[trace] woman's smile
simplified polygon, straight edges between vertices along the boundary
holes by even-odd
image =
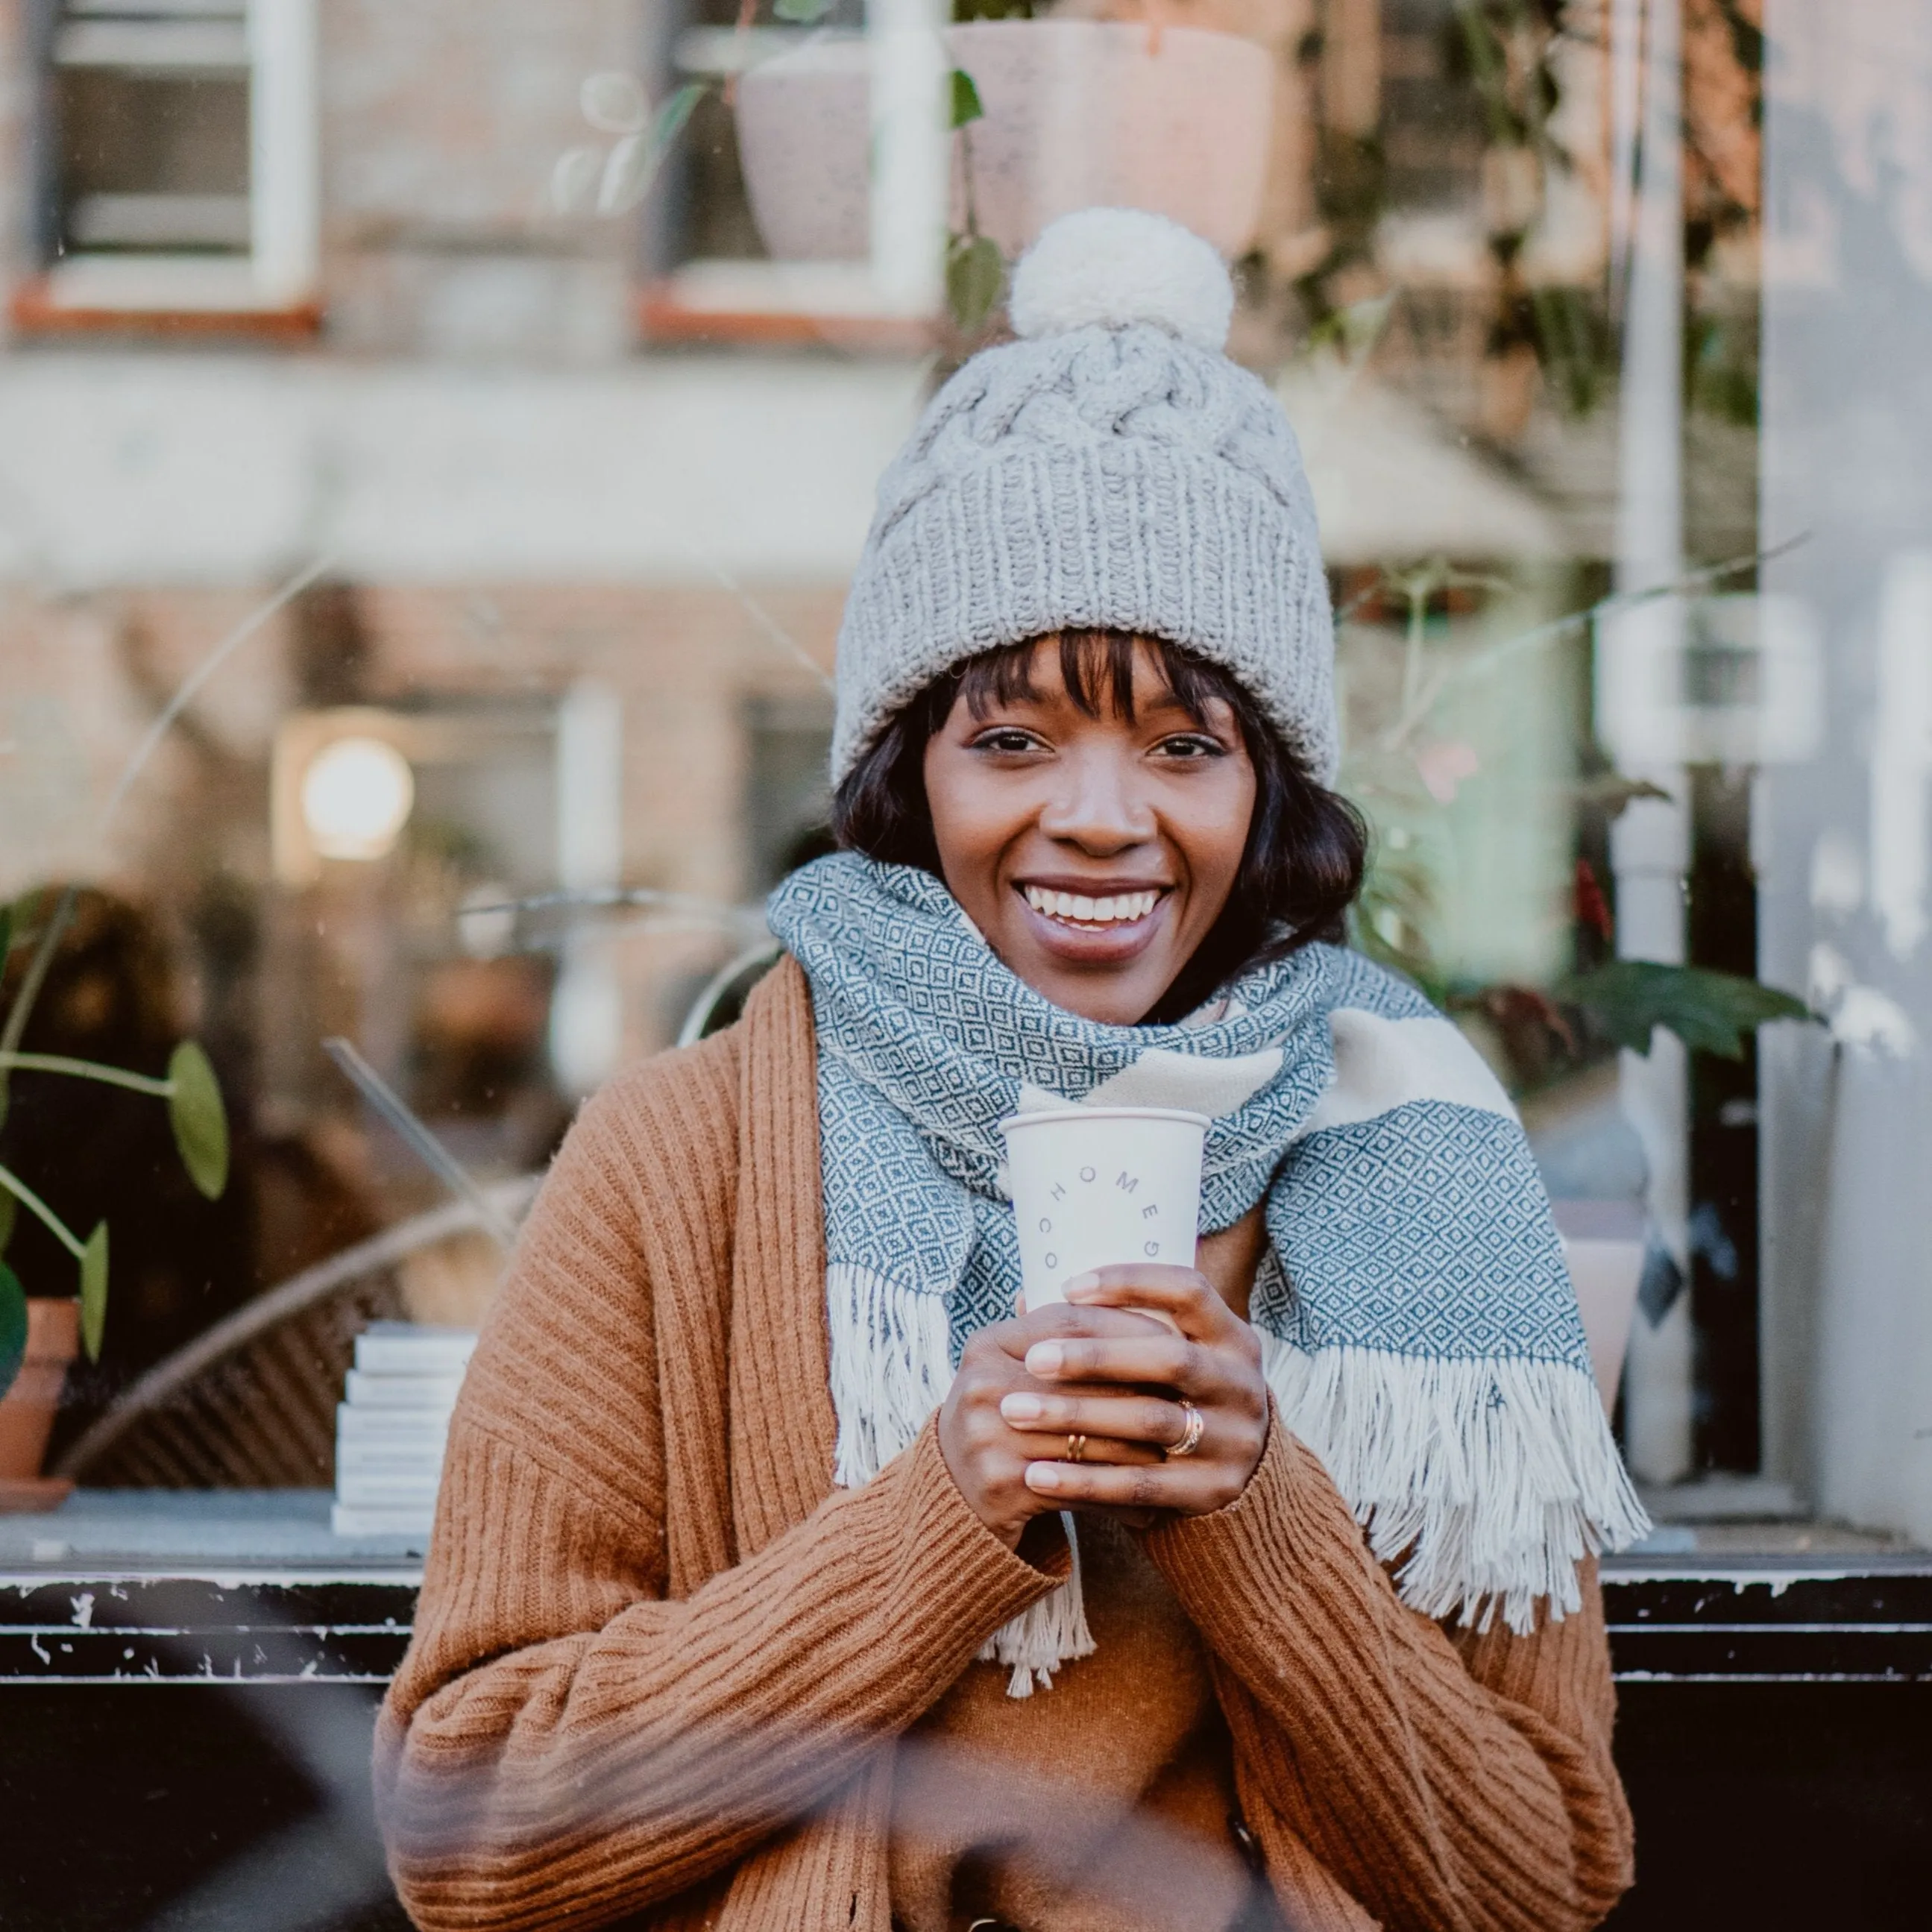
[[[1155,940],[1168,904],[1170,888],[1164,884],[1150,884],[1134,880],[1058,875],[1051,879],[1017,880],[1013,889],[1022,899],[1040,945],[1070,962],[1122,963],[1136,956]]]

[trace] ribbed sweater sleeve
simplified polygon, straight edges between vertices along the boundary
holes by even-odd
[[[1578,1932],[1601,1921],[1631,1880],[1630,1823],[1609,1749],[1614,1700],[1595,1566],[1586,1566],[1582,1611],[1519,1637],[1501,1629],[1451,1636],[1402,1603],[1324,1468],[1276,1416],[1262,1460],[1240,1498],[1213,1516],[1176,1520],[1149,1534],[1146,1545],[1213,1652],[1217,1689],[1233,1735],[1242,1782],[1389,1932]]]
[[[986,1636],[1058,1580],[1010,1552],[970,1512],[944,1466],[932,1428],[863,1489],[833,1493],[805,1520],[676,1598],[674,1538],[724,1540],[729,1522],[668,1522],[667,1490],[680,1458],[722,1460],[728,1435],[720,1376],[692,1358],[660,1364],[656,1320],[672,1271],[678,1292],[703,1296],[710,1270],[730,1267],[732,1066],[722,1051],[656,1078],[644,1104],[620,1087],[585,1110],[545,1184],[478,1349],[453,1425],[413,1642],[386,1704],[378,1737],[376,1789],[394,1876],[412,1917],[426,1929],[597,1925],[674,1897],[838,1794],[878,1742],[916,1720],[961,1672]],[[661,1373],[682,1405],[668,1448]],[[720,1468],[688,1486],[692,1496],[726,1493]],[[699,1546],[684,1568],[699,1576],[713,1567]]]

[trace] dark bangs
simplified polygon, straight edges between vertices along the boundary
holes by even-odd
[[[1108,712],[1131,724],[1136,721],[1133,674],[1138,638],[1128,632],[1073,629],[1058,634],[1059,667],[1064,688],[1082,713],[1096,720]],[[983,721],[994,705],[1036,700],[1040,694],[1032,680],[1036,652],[1033,644],[1022,644],[981,655],[927,688],[922,697],[937,706],[927,736],[939,730],[957,697],[963,695],[974,718]],[[1147,638],[1164,682],[1175,702],[1196,724],[1207,728],[1211,701],[1218,698],[1237,707],[1240,688],[1227,674],[1164,640]]]
[[[1366,826],[1355,808],[1310,776],[1243,686],[1229,673],[1166,640],[1112,631],[1075,630],[1057,634],[1059,664],[1065,689],[1082,712],[1096,719],[1108,713],[1134,722],[1133,673],[1136,645],[1145,642],[1174,701],[1197,724],[1207,728],[1214,700],[1226,704],[1235,718],[1257,778],[1255,802],[1240,866],[1223,913],[1144,1023],[1167,1023],[1185,1016],[1240,975],[1316,940],[1342,941],[1344,915],[1360,888],[1366,845]],[[943,877],[923,784],[925,750],[962,695],[975,718],[985,718],[995,706],[1036,698],[1032,675],[1036,640],[977,656],[928,686],[897,714],[841,784],[832,802],[832,830],[839,845],[886,862],[916,865]]]

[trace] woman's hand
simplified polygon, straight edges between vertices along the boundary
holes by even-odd
[[[1066,1456],[1071,1433],[1086,1432],[1084,1457],[1124,1465],[1157,1465],[1162,1459],[1159,1446],[1148,1440],[1112,1439],[1087,1425],[1016,1424],[1003,1412],[1002,1403],[1021,1398],[1056,1402],[1081,1394],[1113,1400],[1112,1393],[1101,1385],[1084,1390],[1064,1375],[1050,1384],[1035,1379],[1024,1366],[1029,1349],[1058,1342],[1093,1346],[1145,1341],[1172,1333],[1146,1316],[1114,1309],[1056,1304],[981,1329],[970,1339],[938,1418],[940,1453],[956,1485],[980,1520],[1013,1549],[1031,1518],[1066,1507],[1068,1499],[1028,1484],[1028,1469],[1058,1466],[1050,1460]]]
[[[1208,1514],[1240,1496],[1265,1448],[1269,1408],[1258,1336],[1198,1271],[1171,1266],[1111,1266],[1066,1283],[1069,1309],[1096,1314],[1137,1310],[1165,1317],[1173,1326],[1154,1331],[1066,1334],[1034,1341],[1023,1358],[1027,1380],[1000,1397],[1000,1416],[1016,1430],[1060,1446],[1024,1470],[1026,1486],[1052,1507]],[[1183,1457],[1161,1455],[1186,1439],[1190,1405],[1202,1420],[1196,1450]],[[1077,1463],[1064,1460],[1067,1435],[1088,1436],[1088,1455]],[[1156,1450],[1155,1458],[1118,1453],[1122,1444]]]

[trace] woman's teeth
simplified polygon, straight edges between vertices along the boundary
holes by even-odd
[[[1099,926],[1132,922],[1150,915],[1160,896],[1156,892],[1144,890],[1099,898],[1060,892],[1030,885],[1023,888],[1028,904],[1037,913],[1050,918],[1085,925]]]

